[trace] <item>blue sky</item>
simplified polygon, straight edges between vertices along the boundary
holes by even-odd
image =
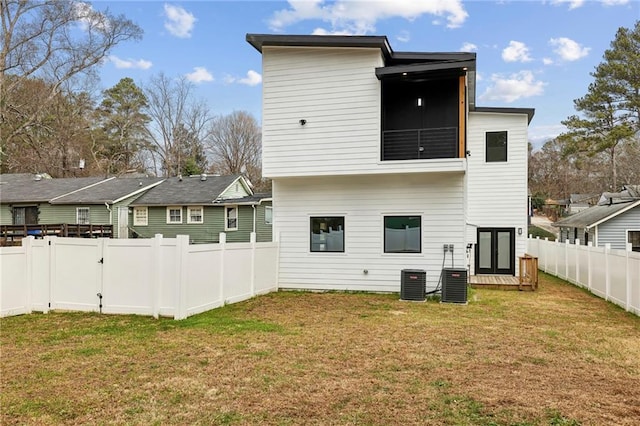
[[[632,28],[640,16],[640,0],[470,1],[425,0],[355,1],[298,0],[294,1],[201,1],[179,2],[141,1],[93,1],[93,9],[122,13],[145,30],[143,41],[125,43],[116,47],[100,71],[102,88],[113,87],[121,78],[130,77],[141,87],[152,76],[161,73],[171,77],[185,76],[194,83],[196,96],[205,100],[214,114],[227,114],[235,110],[246,110],[261,120],[261,55],[245,41],[246,33],[386,35],[394,51],[473,51],[477,53],[477,106],[533,107],[537,111],[529,130],[529,137],[536,147],[562,131],[561,121],[574,113],[573,100],[584,95],[592,79],[589,73],[600,63],[619,27]]]

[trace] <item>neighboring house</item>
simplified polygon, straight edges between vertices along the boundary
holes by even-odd
[[[428,289],[437,286],[442,266],[468,267],[472,274],[517,274],[517,257],[525,253],[528,216],[527,177],[527,130],[534,109],[477,107],[475,103],[476,53],[416,53],[394,52],[385,36],[311,36],[247,34],[247,41],[262,54],[263,74],[263,175],[273,181],[274,231],[280,236],[279,283],[280,288],[398,291],[402,269],[426,269]]]
[[[178,235],[189,235],[191,243],[219,243],[219,233],[226,232],[226,242],[250,242],[250,232],[256,232],[257,241],[272,241],[271,223],[272,211],[270,194],[253,194],[250,183],[241,175],[225,176],[202,175],[198,176],[169,178],[130,203],[131,210],[129,224],[132,236],[146,238],[152,237],[156,234],[161,234],[166,237],[174,237]]]
[[[96,185],[76,191],[70,194],[53,198],[50,202],[50,209],[55,212],[56,223],[93,224],[103,224],[113,225],[113,237],[118,238],[128,238],[129,216],[129,203],[145,192],[162,183],[165,178],[151,177],[126,177],[105,179]]]
[[[632,199],[626,197],[622,198],[615,196],[611,197],[604,197],[597,206],[591,207],[585,210],[560,220],[552,225],[559,227],[560,242],[568,241],[573,244],[578,239],[582,245],[586,245],[590,242],[595,246],[603,247],[606,243],[610,244],[612,249],[626,250],[629,243],[633,251],[640,251],[640,197]]]
[[[586,209],[598,203],[599,194],[570,194],[569,200],[568,213],[570,215],[577,213]]]
[[[50,204],[51,200],[69,195],[81,190],[92,188],[106,180],[98,177],[74,178],[51,178],[46,175],[35,174],[2,174],[0,178],[0,225],[50,224],[65,223],[76,223],[75,215],[69,216],[61,213],[61,207]]]

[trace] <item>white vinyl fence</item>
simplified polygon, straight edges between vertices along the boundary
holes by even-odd
[[[0,316],[10,316],[38,311],[47,312],[51,309],[158,316],[167,316],[180,319],[230,303],[234,303],[261,294],[277,290],[278,242],[255,243],[255,233],[249,243],[226,243],[226,234],[220,234],[220,244],[189,245],[188,235],[169,239],[158,235],[151,239],[95,239],[47,237],[43,239],[25,238],[21,247],[0,247]]]
[[[587,289],[596,295],[620,306],[626,310],[640,316],[640,253],[636,252],[610,249],[609,244],[605,248],[580,245],[578,239],[575,244],[563,243],[545,240],[529,238],[527,252],[533,256],[538,257],[539,269]]]

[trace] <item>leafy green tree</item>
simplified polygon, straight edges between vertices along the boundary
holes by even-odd
[[[598,65],[592,74],[594,81],[590,84],[586,95],[574,101],[575,109],[582,115],[572,115],[562,122],[569,130],[558,137],[563,146],[563,158],[584,156],[593,157],[602,153],[608,156],[610,176],[609,185],[613,190],[618,190],[618,152],[624,144],[634,141],[640,128],[640,51],[640,23],[636,23],[633,31],[623,28],[619,29],[611,46],[604,54],[604,61]]]
[[[102,162],[106,163],[105,172],[118,174],[127,170],[144,168],[140,161],[135,161],[136,155],[146,144],[146,125],[150,121],[150,117],[144,113],[144,109],[148,106],[146,97],[143,91],[134,83],[133,79],[127,77],[122,79],[114,86],[103,92],[104,97],[96,112],[96,117],[101,135],[98,152]]]

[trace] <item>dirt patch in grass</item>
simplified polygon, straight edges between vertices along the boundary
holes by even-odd
[[[538,293],[472,290],[468,305],[401,302],[396,295],[281,292],[264,296],[180,321],[140,317],[68,313],[39,314],[1,319],[1,424],[297,424],[570,425],[640,425],[640,319],[559,280],[543,275]]]

